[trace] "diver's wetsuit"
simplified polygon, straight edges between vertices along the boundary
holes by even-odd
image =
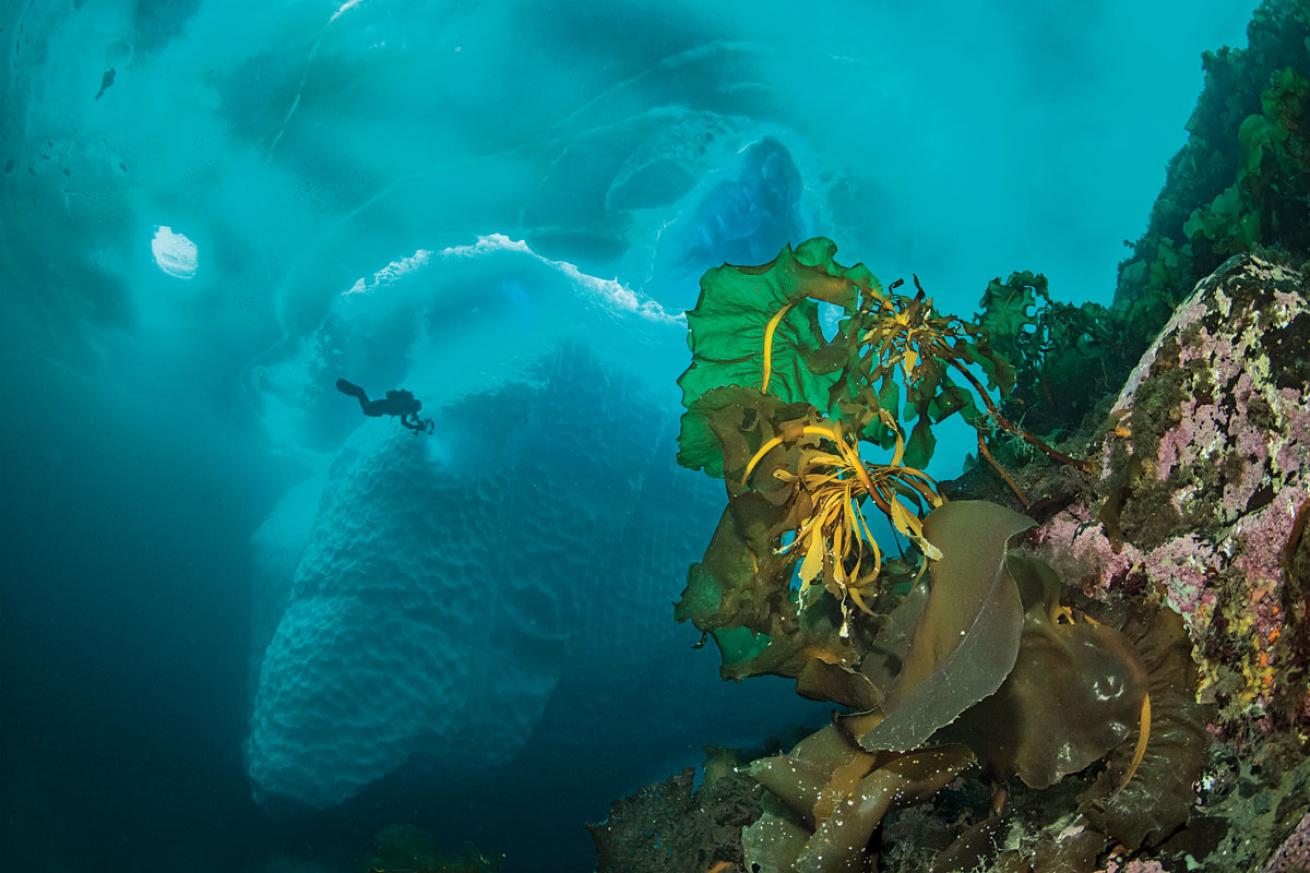
[[[371,417],[379,417],[387,415],[396,415],[403,426],[415,432],[432,431],[434,426],[432,419],[424,419],[417,416],[422,404],[407,390],[389,390],[383,399],[370,400],[365,390],[361,387],[340,377],[335,385],[341,393],[357,398],[364,415]]]

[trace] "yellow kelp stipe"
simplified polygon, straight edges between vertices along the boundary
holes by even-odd
[[[765,441],[747,463],[741,479],[741,488],[748,488],[751,475],[770,451],[784,444],[815,436],[837,448],[834,453],[817,446],[803,449],[793,469],[777,468],[772,476],[795,485],[810,497],[811,513],[795,528],[793,540],[777,550],[780,555],[799,550],[803,555],[799,571],[803,595],[815,579],[822,576],[826,587],[845,604],[848,597],[861,611],[872,612],[861,592],[876,580],[882,568],[882,554],[862,510],[863,501],[871,500],[899,532],[914,542],[928,559],[940,559],[940,551],[926,540],[917,510],[909,508],[907,501],[935,508],[942,503],[934,482],[926,473],[903,465],[904,441],[889,414],[882,412],[884,422],[895,429],[897,439],[891,465],[867,464],[860,459],[858,442],[846,438],[836,423],[806,425]]]
[[[794,303],[787,303],[767,322],[764,335],[763,350],[761,393],[767,394],[772,372],[772,353],[774,337],[778,326]]]
[[[1120,791],[1127,786],[1135,774],[1144,757],[1148,745],[1151,725],[1151,707],[1149,693],[1144,693],[1140,717],[1139,734],[1131,763],[1119,787]]]

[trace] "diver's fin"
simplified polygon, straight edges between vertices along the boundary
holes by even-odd
[[[363,388],[348,381],[343,378],[339,378],[336,383],[337,389],[342,393],[356,398],[362,401],[367,399],[367,394]]]

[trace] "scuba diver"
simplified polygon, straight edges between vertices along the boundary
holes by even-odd
[[[337,389],[342,393],[357,399],[364,414],[370,417],[380,417],[386,415],[398,416],[402,425],[416,433],[425,431],[432,434],[434,427],[434,420],[419,417],[418,412],[422,405],[408,389],[388,390],[382,399],[370,400],[363,388],[340,377],[336,383]]]

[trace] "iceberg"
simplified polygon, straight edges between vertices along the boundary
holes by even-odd
[[[606,371],[585,347],[573,344],[546,354],[519,380],[434,410],[438,432],[425,439],[375,420],[360,426],[333,460],[276,629],[262,656],[248,746],[249,772],[258,797],[321,809],[337,805],[404,767],[450,787],[496,779],[531,783],[546,762],[599,759],[620,772],[644,772],[650,760],[704,738],[703,701],[758,697],[758,689],[723,687],[706,652],[691,652],[686,630],[671,622],[671,607],[706,526],[712,526],[722,502],[716,484],[676,468],[673,461],[676,419],[635,382]],[[716,712],[712,728],[726,737],[760,721],[744,706],[735,713]],[[621,750],[634,734],[650,749],[636,765]],[[264,534],[262,553],[283,561]],[[797,711],[785,702],[768,719]]]

